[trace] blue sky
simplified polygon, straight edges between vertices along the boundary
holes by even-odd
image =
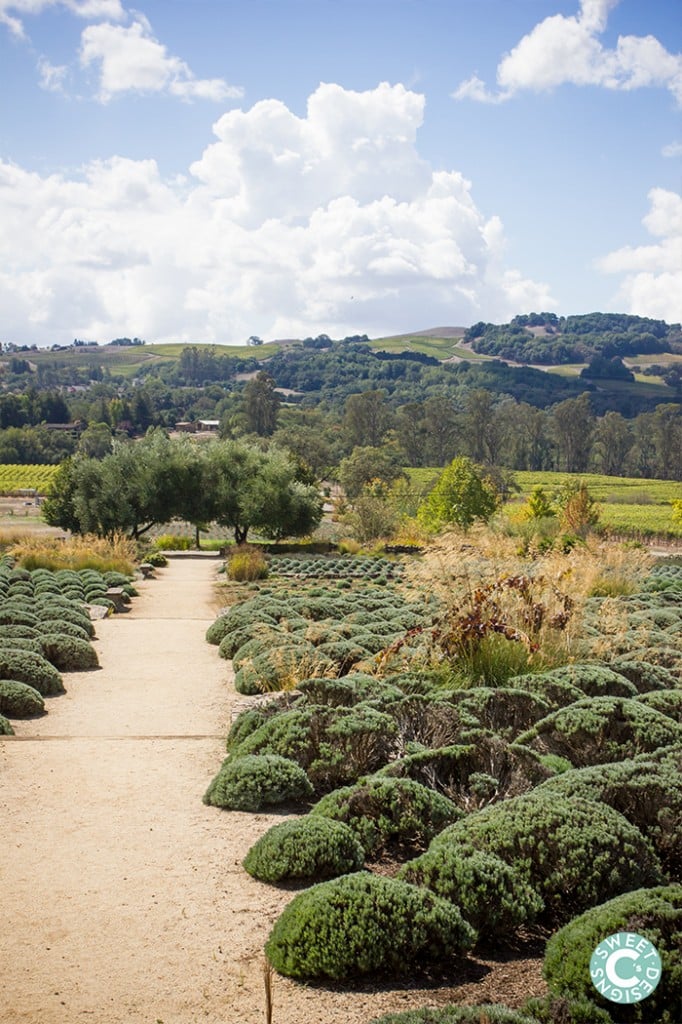
[[[682,6],[678,0],[279,0],[102,0],[0,0],[0,340],[42,345],[129,336],[155,341],[243,342],[251,333],[269,338],[367,333],[373,336],[439,326],[506,320],[517,313],[551,310],[564,315],[602,309],[682,321]]]

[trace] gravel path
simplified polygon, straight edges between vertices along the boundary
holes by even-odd
[[[215,558],[175,559],[153,579],[141,583],[130,612],[96,623],[100,671],[65,675],[67,694],[50,700],[47,716],[14,724],[17,736],[0,740],[0,1024],[121,1024],[259,1024],[265,1020],[261,950],[271,926],[292,893],[255,883],[243,870],[240,863],[253,841],[281,817],[223,812],[203,805],[200,798],[221,763],[235,695],[230,667],[203,638],[216,613]],[[273,1024],[362,1024],[382,1012],[445,1002],[459,995],[465,1003],[491,996],[479,985],[430,991],[367,986],[358,993],[302,987],[275,977]],[[491,967],[476,966],[479,977],[490,976]],[[533,988],[537,982],[537,964],[530,962]]]

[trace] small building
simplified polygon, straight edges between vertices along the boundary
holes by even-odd
[[[201,419],[197,421],[197,427],[199,431],[206,432],[219,432],[220,420],[207,420]]]

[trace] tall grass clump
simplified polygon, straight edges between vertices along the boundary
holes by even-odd
[[[102,573],[114,571],[127,576],[133,575],[137,558],[136,546],[134,541],[122,534],[118,534],[111,538],[99,538],[93,535],[75,536],[63,539],[38,535],[25,537],[7,551],[19,566],[27,570],[44,569],[55,571],[62,569],[82,570],[91,569]]]
[[[190,550],[192,546],[192,538],[184,535],[164,534],[155,538],[153,542],[154,550],[161,551],[169,550],[174,551],[181,551]]]
[[[584,620],[586,604],[595,593],[627,593],[640,589],[651,567],[651,558],[646,552],[592,538],[569,549],[554,547],[542,553],[536,551],[531,556],[517,546],[517,538],[487,527],[473,528],[465,539],[459,533],[448,533],[437,538],[419,561],[407,565],[405,582],[437,597],[442,609],[428,638],[428,660],[447,686],[466,686],[474,684],[505,685],[514,675],[542,670],[579,659],[584,653]]]
[[[240,545],[231,552],[227,562],[227,573],[229,578],[237,582],[250,582],[268,577],[268,565],[264,553],[258,548],[248,545]]]

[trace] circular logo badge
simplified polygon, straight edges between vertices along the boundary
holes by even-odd
[[[590,974],[592,982],[599,993],[612,1002],[622,1004],[632,1004],[640,1002],[652,994],[660,980],[662,972],[661,960],[655,946],[647,939],[635,933],[620,932],[607,936],[594,950],[590,962]]]

